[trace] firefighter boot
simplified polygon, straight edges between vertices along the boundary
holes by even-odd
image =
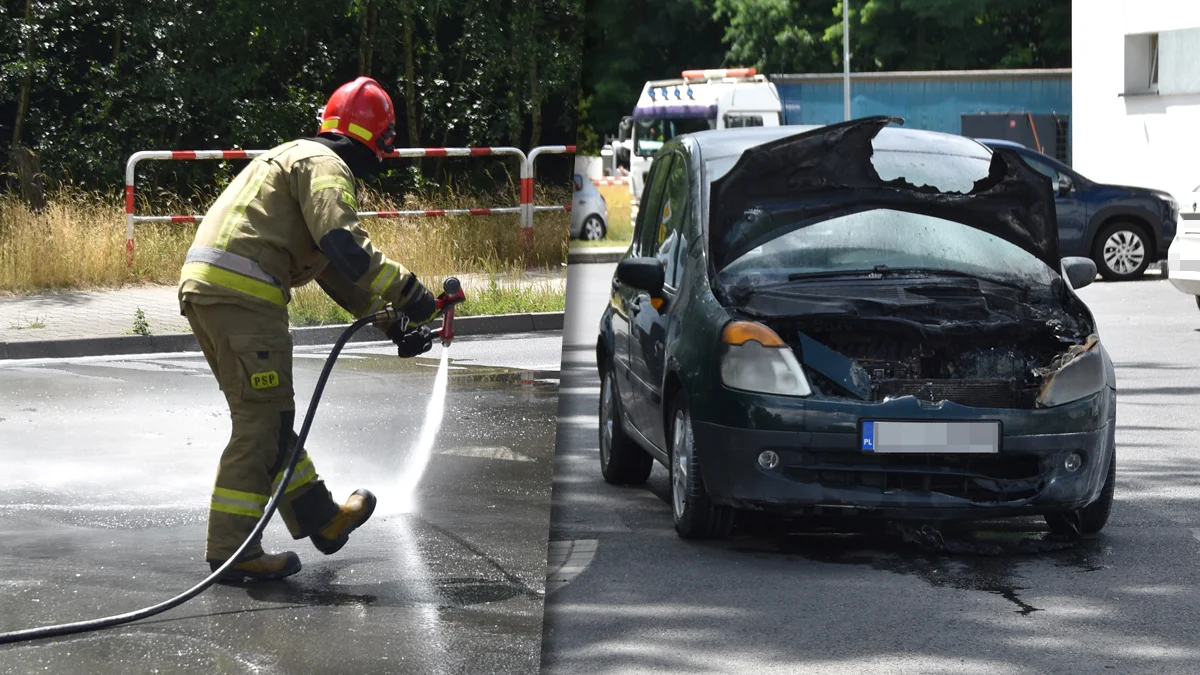
[[[350,496],[345,504],[340,506],[337,514],[315,534],[309,538],[316,548],[326,555],[334,554],[347,543],[350,533],[366,522],[373,513],[377,500],[369,490],[359,489]]]
[[[282,579],[301,571],[301,561],[296,553],[288,551],[283,553],[275,554],[268,554],[264,553],[248,558],[244,558],[219,577],[219,581],[230,581],[234,582],[249,581],[266,581]],[[210,561],[210,569],[215,572],[225,561]]]

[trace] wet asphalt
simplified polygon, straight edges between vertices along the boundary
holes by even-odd
[[[570,272],[555,471],[550,550],[562,552],[547,589],[543,673],[964,673],[1200,673],[1200,451],[1195,440],[1200,407],[1200,314],[1194,300],[1155,276],[1136,282],[1095,284],[1080,291],[1099,321],[1102,339],[1116,363],[1118,382],[1118,479],[1113,516],[1104,532],[1066,549],[1048,551],[1041,519],[978,523],[948,535],[962,553],[927,552],[886,531],[850,524],[745,522],[724,542],[689,542],[677,538],[672,527],[667,470],[657,465],[647,486],[620,488],[602,482],[597,457],[599,380],[593,363],[597,321],[606,301],[613,265],[572,265]]]
[[[263,544],[270,550],[291,548],[300,552],[305,569],[287,581],[244,586],[218,585],[187,604],[145,622],[76,637],[0,647],[0,674],[33,673],[348,673],[536,673],[542,629],[546,547],[561,335],[542,334],[458,340],[452,347],[446,415],[412,513],[397,513],[399,468],[420,433],[435,375],[439,346],[425,358],[400,361],[388,347],[350,346],[334,371],[307,445],[317,468],[339,501],[361,486],[380,497],[375,517],[336,556],[324,557],[306,541],[293,542],[279,521],[269,525]],[[207,505],[218,458],[228,436],[228,411],[202,356],[191,354],[0,363],[0,632],[109,615],[157,603],[198,582],[209,573],[203,559]],[[298,349],[295,368],[298,406],[304,409],[326,352],[319,348]]]

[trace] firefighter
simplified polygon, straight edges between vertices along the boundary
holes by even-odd
[[[203,219],[180,275],[180,305],[229,404],[233,432],[220,460],[210,504],[205,557],[213,571],[230,558],[253,531],[296,443],[292,351],[287,308],[291,289],[315,280],[330,297],[357,318],[373,314],[389,304],[409,318],[408,330],[400,320],[379,326],[399,347],[400,356],[412,357],[430,350],[432,337],[428,330],[412,330],[436,319],[435,298],[412,273],[374,247],[358,221],[355,179],[376,174],[395,137],[395,115],[391,98],[376,81],[363,76],[338,88],[326,104],[317,136],[285,143],[256,158],[234,178]],[[293,539],[307,538],[326,556],[344,547],[350,534],[370,518],[377,499],[368,490],[357,490],[340,506],[332,497],[306,452],[302,451],[278,509]],[[267,554],[257,540],[225,575],[225,580],[270,580],[288,577],[302,569],[296,552]]]

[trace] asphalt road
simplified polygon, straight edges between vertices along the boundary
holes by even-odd
[[[412,513],[398,513],[397,485],[403,462],[422,428],[440,347],[421,360],[401,361],[390,348],[352,345],[334,370],[308,444],[317,468],[339,501],[359,486],[374,490],[381,501],[374,518],[335,556],[323,557],[306,541],[293,542],[280,522],[270,524],[264,543],[268,549],[294,548],[302,555],[304,571],[286,581],[245,587],[218,585],[187,604],[143,623],[71,638],[0,647],[0,673],[314,673],[526,673],[537,671],[543,611],[546,544],[561,337],[547,334],[457,340],[452,349],[446,415]],[[109,615],[156,603],[198,582],[209,573],[203,557],[207,505],[217,461],[228,436],[228,411],[202,356],[191,354],[1,363],[0,385],[0,632]],[[296,388],[303,408],[323,362],[324,350],[306,347],[296,354]]]
[[[597,321],[607,296],[613,265],[571,266],[555,469],[550,551],[559,564],[548,585],[543,673],[953,673],[1200,673],[1200,452],[1194,439],[1200,400],[1200,315],[1193,300],[1157,278],[1125,283],[1097,283],[1080,292],[1094,312],[1118,372],[1118,479],[1113,517],[1104,532],[1067,550],[1020,554],[1014,542],[1043,535],[1041,519],[979,524],[963,540],[1002,543],[1006,552],[996,555],[924,553],[881,533],[833,533],[784,527],[739,528],[728,542],[698,543],[679,540],[672,529],[667,471],[657,464],[647,487],[617,488],[602,482],[597,461],[597,401],[600,388],[593,361]]]

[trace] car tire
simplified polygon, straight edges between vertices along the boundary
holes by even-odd
[[[1110,281],[1131,280],[1142,276],[1151,263],[1152,245],[1145,228],[1139,224],[1131,222],[1115,222],[1103,227],[1094,240],[1092,256],[1099,272],[1104,279]]]
[[[646,482],[653,468],[653,458],[637,445],[635,441],[627,435],[622,426],[620,402],[613,369],[611,365],[605,369],[599,408],[599,449],[601,472],[606,482],[619,485],[641,484]]]
[[[606,236],[606,228],[603,220],[597,214],[591,214],[583,223],[580,230],[580,239],[587,241],[594,241],[602,239]]]
[[[1071,512],[1046,514],[1045,519],[1050,531],[1056,534],[1071,535],[1076,531],[1080,534],[1089,535],[1098,533],[1106,526],[1113,504],[1115,489],[1115,473],[1116,457],[1114,451],[1100,496],[1092,503],[1078,510]]]
[[[701,467],[702,457],[698,454],[694,439],[690,415],[684,395],[680,393],[676,395],[672,408],[669,444],[670,448],[671,502],[675,528],[678,535],[684,539],[718,538],[726,537],[732,529],[734,511],[731,507],[714,504],[704,485]]]

